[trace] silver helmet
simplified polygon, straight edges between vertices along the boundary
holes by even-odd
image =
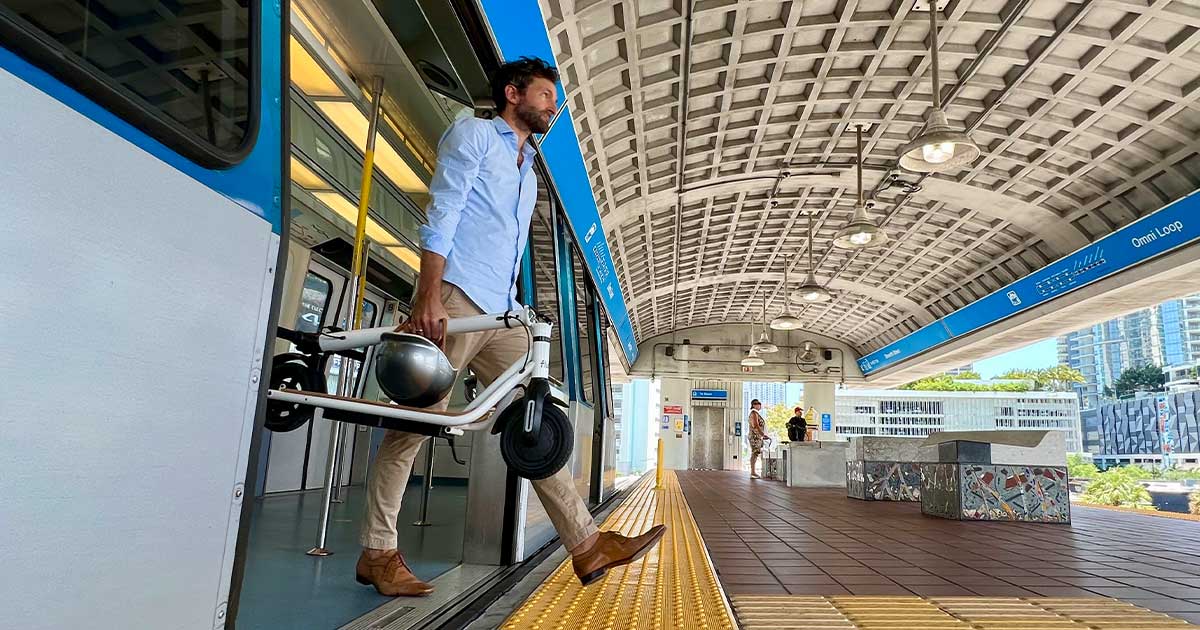
[[[385,333],[377,350],[375,358],[375,375],[380,388],[394,402],[400,405],[422,408],[427,407],[441,400],[450,393],[454,383],[456,370],[442,351],[431,341],[418,335],[407,333]]]

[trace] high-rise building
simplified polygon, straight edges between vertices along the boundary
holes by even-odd
[[[615,433],[614,445],[617,473],[621,475],[639,474],[653,467],[656,457],[654,450],[656,444],[654,433],[657,427],[657,413],[652,409],[653,405],[651,401],[652,383],[646,379],[631,379],[630,382],[613,386],[613,406]]]
[[[803,385],[799,383],[767,382],[743,382],[743,416],[748,415],[751,400],[756,399],[762,402],[764,411],[778,404],[791,405],[801,403],[803,398]]]
[[[1096,409],[1106,397],[1105,390],[1111,388],[1125,369],[1146,365],[1171,366],[1192,364],[1200,360],[1200,294],[1166,302],[1064,335],[1058,339],[1059,362],[1079,370],[1087,381],[1078,388],[1083,409]]]

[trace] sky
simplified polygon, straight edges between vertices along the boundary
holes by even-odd
[[[983,378],[991,378],[1013,369],[1034,369],[1054,366],[1058,363],[1056,338],[1051,338],[987,359],[975,362],[974,367]]]

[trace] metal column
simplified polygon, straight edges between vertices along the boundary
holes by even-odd
[[[349,295],[354,299],[349,329],[355,330],[361,327],[365,281],[366,259],[366,237],[365,232],[373,173],[377,127],[382,101],[383,79],[377,76],[372,81],[372,105],[366,142],[360,190]],[[335,421],[331,422],[329,455],[326,465],[322,510],[316,546],[308,551],[308,555],[325,556],[333,554],[326,546],[327,533],[334,493],[338,492],[338,502],[341,502],[339,483],[341,451],[339,447],[343,439],[343,423]],[[341,356],[340,361],[338,393],[342,396],[354,396],[358,379],[350,376],[357,368],[356,361]]]
[[[432,486],[432,481],[434,469],[434,454],[435,438],[430,438],[427,442],[427,449],[422,490],[419,519],[412,524],[415,526],[427,526],[431,523],[427,520],[429,498]]]

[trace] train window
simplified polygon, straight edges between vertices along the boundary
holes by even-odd
[[[608,361],[617,359],[609,354],[610,347],[607,345],[608,335],[611,325],[606,313],[603,309],[599,300],[595,298],[592,305],[598,317],[598,322],[596,346],[596,351],[600,359],[598,363],[602,366],[600,375],[602,387],[606,394],[604,403],[607,416],[615,418],[614,409],[614,387],[611,376],[611,372],[607,369]]]
[[[539,199],[531,222],[530,249],[532,260],[534,293],[532,306],[541,313],[557,320],[559,316],[559,295],[556,274],[553,217],[547,192],[539,181]],[[562,349],[561,329],[564,322],[556,321],[552,331],[549,372],[551,377],[565,383]]]
[[[312,272],[307,272],[303,285],[299,312],[296,323],[296,329],[303,332],[318,332],[323,321],[324,314],[330,301],[332,286],[330,281]]]
[[[204,166],[215,168],[231,166],[244,154],[257,127],[257,15],[260,3],[218,2],[200,12],[193,3],[165,3],[154,0],[0,0],[0,43],[15,50],[151,136]]]
[[[574,326],[578,332],[581,374],[580,383],[580,399],[584,402],[591,402],[593,395],[593,363],[595,355],[594,310],[590,307],[593,300],[589,282],[584,267],[584,262],[576,248],[571,247],[571,262],[574,276],[576,321]]]
[[[376,314],[378,311],[376,304],[370,300],[364,299],[361,324],[361,328],[369,328],[374,326],[375,318]]]

